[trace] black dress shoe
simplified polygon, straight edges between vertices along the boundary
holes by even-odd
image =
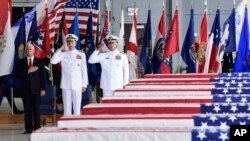
[[[15,109],[14,114],[23,114],[23,111],[16,110]]]
[[[31,134],[33,132],[31,131],[24,131],[23,134]]]

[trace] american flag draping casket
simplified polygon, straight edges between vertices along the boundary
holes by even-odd
[[[250,113],[250,104],[248,103],[249,104],[243,103],[211,103],[207,104],[201,104],[201,113],[211,114],[212,113],[222,114],[237,113]]]
[[[210,82],[221,83],[231,82],[232,83],[241,83],[239,82],[245,83],[249,83],[250,82],[250,78],[249,77],[239,78],[233,78],[228,77],[224,78],[212,78],[211,77]]]
[[[244,73],[219,73],[219,77],[249,77],[250,75],[250,73],[246,73],[248,72]]]
[[[250,94],[250,87],[244,87],[240,88],[213,88],[211,91],[211,93],[212,95],[217,94]]]
[[[214,84],[216,88],[225,88],[232,87],[239,88],[246,87],[250,87],[250,83],[244,83],[240,82],[236,83],[227,82],[225,83],[216,83]]]
[[[222,129],[213,127],[208,129],[201,128],[197,128],[192,130],[192,141],[229,141],[229,135],[230,137],[229,130],[230,129]]]
[[[197,115],[193,116],[194,121],[194,125],[197,126],[204,127],[202,128],[207,128],[209,126],[218,126],[222,128],[229,128],[230,125],[249,125],[250,123],[250,114],[244,115],[245,114],[240,115],[236,114],[238,115],[233,114],[225,115],[218,114],[206,115],[200,114],[202,115]]]
[[[250,95],[246,95],[242,94],[244,95],[214,95],[213,98],[213,102],[216,103],[246,103],[250,102]]]

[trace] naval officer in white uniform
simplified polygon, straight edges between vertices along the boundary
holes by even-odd
[[[102,49],[103,45],[99,46],[98,49],[93,52],[90,57],[88,61],[90,63],[100,63],[102,68],[101,79],[100,87],[102,88],[103,92],[103,97],[106,97],[113,96],[114,91],[118,89],[122,89],[129,81],[129,70],[128,59],[126,55],[119,52],[117,48],[118,38],[115,36],[111,35],[107,37],[108,47],[109,51],[101,53],[100,50]]]
[[[56,51],[51,59],[51,63],[54,64],[61,63],[62,69],[61,84],[60,86],[62,90],[63,99],[64,115],[72,115],[72,105],[73,103],[73,107],[74,115],[80,115],[81,107],[82,92],[86,90],[88,83],[87,67],[86,62],[86,58],[85,54],[77,50],[76,49],[76,42],[79,38],[73,34],[68,34],[66,37],[67,45],[68,49],[67,51],[63,51],[65,45],[64,45]]]

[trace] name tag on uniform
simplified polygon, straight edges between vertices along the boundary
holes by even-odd
[[[104,58],[107,59],[111,59],[108,57]]]
[[[118,56],[115,56],[116,61],[117,60],[121,60],[121,56],[120,55],[116,55]]]

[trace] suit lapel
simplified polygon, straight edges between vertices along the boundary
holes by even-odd
[[[28,69],[28,61],[26,60],[28,60],[26,56],[23,61],[24,63],[23,62],[25,69]]]
[[[34,56],[33,62],[33,66],[37,66],[37,60]]]

